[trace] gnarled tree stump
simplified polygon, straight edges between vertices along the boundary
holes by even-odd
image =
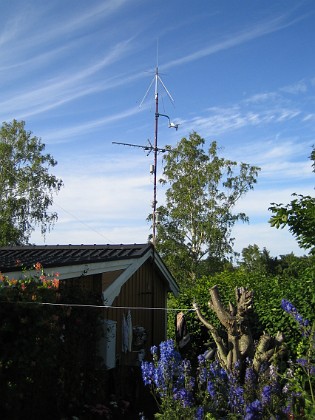
[[[284,351],[283,338],[281,332],[274,338],[265,333],[261,336],[257,346],[255,346],[250,328],[249,318],[249,314],[252,309],[253,301],[253,292],[243,288],[236,288],[235,292],[236,302],[236,306],[229,302],[229,308],[225,308],[221,301],[217,285],[210,289],[210,300],[208,303],[209,308],[215,313],[226,332],[226,338],[221,336],[216,328],[203,317],[196,303],[193,304],[199,319],[209,330],[217,346],[217,357],[222,367],[231,372],[236,362],[241,370],[245,360],[248,356],[253,362],[253,367],[257,374],[263,362],[271,364],[274,358],[283,355]]]

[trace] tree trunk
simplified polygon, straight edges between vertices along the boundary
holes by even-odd
[[[273,359],[278,356],[283,354],[283,336],[279,332],[275,339],[264,333],[261,337],[256,348],[251,333],[248,315],[252,309],[253,299],[253,292],[243,288],[236,288],[235,292],[236,302],[236,306],[229,302],[229,309],[224,307],[220,299],[218,287],[216,285],[210,289],[210,300],[208,303],[209,308],[215,313],[226,332],[226,338],[221,337],[216,328],[203,317],[196,303],[193,304],[199,319],[209,330],[217,346],[217,357],[222,367],[228,371],[231,371],[236,363],[241,371],[247,357],[253,360],[253,369],[258,373],[262,363],[272,363]]]

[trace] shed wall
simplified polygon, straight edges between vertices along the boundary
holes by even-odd
[[[112,304],[113,307],[122,307],[125,309],[109,308],[99,309],[100,313],[105,319],[109,320],[116,321],[116,359],[119,364],[124,365],[133,365],[137,364],[140,349],[144,348],[146,356],[150,355],[150,349],[152,345],[157,345],[166,339],[166,329],[167,315],[166,310],[168,288],[166,283],[154,266],[152,260],[148,260],[138,269],[122,287],[119,294],[114,300]],[[64,286],[80,287],[88,291],[92,291],[98,296],[124,271],[118,270],[97,275],[88,275],[80,278],[68,279],[64,282]],[[147,333],[147,338],[144,346],[138,347],[133,345],[132,352],[122,352],[122,329],[123,317],[127,315],[128,311],[126,308],[138,308],[136,309],[130,309],[133,327],[139,326],[144,328]]]
[[[138,269],[134,274],[123,286],[119,294],[113,302],[112,306],[123,307],[149,308],[147,309],[130,309],[133,327],[137,326],[144,327],[147,333],[147,339],[144,348],[147,356],[150,352],[151,345],[157,345],[166,338],[166,307],[167,291],[165,282],[159,275],[151,261],[148,261]],[[139,348],[134,346],[132,352],[122,353],[122,328],[123,316],[127,315],[128,309],[113,309],[104,310],[104,316],[108,319],[117,321],[116,352],[117,358],[121,364],[134,364],[138,359],[138,354]],[[152,308],[163,308],[162,310]]]

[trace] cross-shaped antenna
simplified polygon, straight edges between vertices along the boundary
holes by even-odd
[[[140,145],[127,143],[121,142],[114,142],[113,140],[112,144],[116,144],[121,145],[133,147],[145,149],[143,150],[148,151],[147,156],[153,151],[155,151],[155,149],[153,145],[151,143],[149,139],[148,138],[149,145],[145,146],[146,145]],[[164,153],[166,152],[166,148],[157,148],[157,152],[161,152]]]

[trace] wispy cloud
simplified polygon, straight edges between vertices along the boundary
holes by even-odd
[[[78,14],[75,15],[60,28],[61,29],[60,33],[58,29],[58,31],[61,37],[65,33],[71,33],[75,32],[78,28],[82,28],[84,26],[91,25],[97,21],[104,20],[104,18],[108,18],[119,11],[120,9],[128,3],[128,0],[116,0],[112,2],[108,1],[102,2],[92,7],[90,5]],[[55,37],[55,34],[52,35]]]
[[[92,6],[89,4],[83,8],[78,3],[77,7],[71,8],[71,14],[68,14],[66,8],[61,14],[60,5],[56,4],[59,9],[54,8],[54,3],[45,4],[43,7],[32,7],[32,4],[25,4],[23,1],[17,8],[18,12],[15,12],[14,16],[8,18],[8,21],[0,37],[3,45],[9,41],[15,41],[15,51],[20,50],[22,51],[29,48],[36,49],[41,45],[46,46],[53,42],[64,42],[66,34],[71,39],[78,35],[79,31],[96,23],[105,20],[117,12],[129,2],[126,0],[116,0],[113,2],[104,1]],[[54,14],[58,15],[58,26],[51,18]],[[41,28],[41,37],[38,36],[38,28]]]
[[[216,136],[233,130],[234,131],[245,127],[281,123],[291,120],[297,117],[301,114],[301,111],[297,109],[279,108],[248,111],[237,105],[229,108],[217,108],[217,107],[208,109],[203,116],[195,117],[189,121],[185,121],[185,127],[194,127],[205,135]]]
[[[249,105],[253,104],[257,104],[257,105],[266,103],[267,102],[273,102],[277,101],[278,102],[283,100],[278,92],[264,92],[262,93],[257,93],[244,99],[243,102],[245,104],[249,104]]]
[[[294,95],[307,92],[307,85],[306,81],[302,80],[303,81],[299,81],[296,83],[291,85],[285,86],[282,88],[280,89],[284,92],[289,93]]]
[[[29,85],[23,93],[19,92],[15,95],[10,92],[10,98],[2,101],[0,105],[2,109],[6,110],[7,114],[13,113],[15,114],[20,113],[19,118],[25,118],[35,114],[38,114],[61,105],[92,93],[108,90],[127,82],[126,79],[117,78],[110,75],[108,79],[100,81],[91,81],[91,77],[101,70],[111,65],[121,59],[121,57],[126,55],[128,51],[130,40],[125,40],[124,42],[120,42],[113,47],[109,53],[91,64],[80,69],[63,74],[63,72],[50,79],[45,79],[33,86]]]
[[[145,108],[141,109],[138,107],[134,107],[125,110],[115,114],[105,116],[105,117],[88,121],[88,122],[80,124],[76,124],[67,127],[63,129],[56,130],[52,133],[48,131],[45,135],[45,141],[49,142],[53,140],[55,142],[62,142],[65,140],[69,141],[72,137],[79,134],[83,135],[87,133],[92,133],[94,129],[105,126],[108,124],[131,117],[142,112]]]
[[[301,16],[297,18],[289,19],[288,13],[264,22],[258,22],[253,26],[241,31],[230,34],[228,38],[218,41],[212,45],[208,46],[182,57],[171,61],[162,67],[163,70],[185,64],[194,61],[199,60],[210,55],[232,48],[251,41],[255,39],[272,33],[286,28],[295,24],[305,17]]]
[[[258,92],[242,99],[238,102],[224,107],[211,107],[205,110],[197,116],[181,121],[182,127],[190,131],[197,131],[205,137],[214,137],[221,136],[232,131],[236,133],[248,128],[263,127],[266,138],[266,130],[271,132],[274,138],[276,132],[281,132],[282,129],[288,130],[289,124],[298,122],[302,130],[303,124],[314,120],[314,114],[310,113],[305,94],[308,92],[307,87],[311,82],[310,80],[304,80],[284,86],[280,86],[277,90],[268,92]],[[258,131],[258,138],[262,137]]]
[[[82,46],[84,46],[85,40],[91,42],[89,33],[85,33],[85,27],[90,28],[93,23],[103,22],[127,4],[126,0],[118,0],[114,2],[104,2],[98,3],[93,7],[86,7],[78,6],[70,16],[55,9],[51,3],[48,7],[32,9],[32,4],[28,5],[22,4],[15,16],[7,16],[8,22],[0,33],[0,50],[1,58],[0,72],[3,85],[1,107],[5,112],[4,119],[19,118],[26,118],[60,106],[64,104],[89,94],[110,89],[122,83],[114,73],[109,71],[98,78],[96,75],[111,67],[121,59],[126,58],[132,50],[131,42],[132,38],[112,41],[109,31],[105,32],[104,43],[104,49],[99,51],[93,49],[89,54],[89,46],[86,47],[84,62],[80,59]],[[60,16],[57,26],[51,16],[56,13]],[[74,57],[71,63],[68,59],[69,55]],[[42,36],[37,36],[40,29]],[[29,81],[25,84],[27,74]]]
[[[305,116],[303,119],[304,122],[310,121],[314,121],[315,119],[315,113],[312,114],[310,113],[306,115]]]

